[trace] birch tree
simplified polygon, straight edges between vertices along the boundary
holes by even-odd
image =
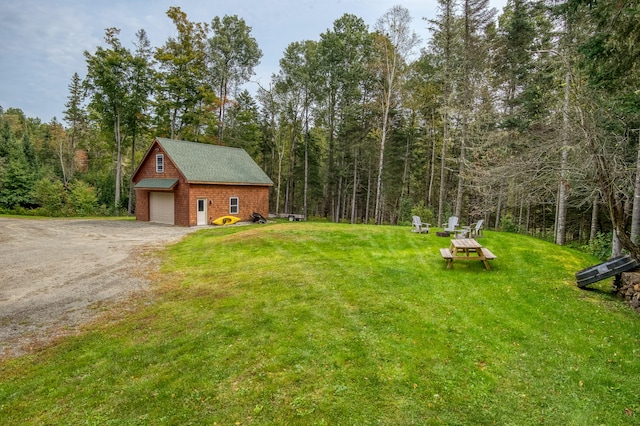
[[[408,10],[401,6],[394,6],[377,21],[375,28],[378,34],[377,42],[380,55],[379,64],[380,101],[382,114],[381,121],[381,131],[375,206],[374,215],[376,223],[382,223],[382,186],[384,165],[385,147],[391,125],[390,112],[397,101],[401,78],[406,62],[413,53],[420,40],[416,33],[410,27],[412,19]]]

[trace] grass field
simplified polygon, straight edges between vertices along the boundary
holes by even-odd
[[[640,423],[640,316],[611,294],[606,280],[586,291],[576,288],[574,272],[598,262],[583,253],[515,234],[488,232],[481,242],[498,256],[488,272],[480,262],[458,262],[448,271],[438,249],[449,245],[449,239],[410,232],[408,227],[297,223],[285,223],[200,230],[160,253],[163,267],[154,277],[154,290],[114,309],[80,335],[64,339],[36,354],[0,363],[0,424],[178,425],[193,424],[243,425],[247,424],[354,425],[379,424],[619,425]]]

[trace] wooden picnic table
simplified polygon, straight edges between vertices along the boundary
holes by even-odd
[[[497,258],[491,251],[484,247],[474,239],[470,238],[462,238],[460,239],[452,239],[450,247],[440,249],[442,257],[447,261],[447,268],[451,268],[454,261],[459,260],[464,260],[481,261],[488,271],[490,268],[488,261]]]

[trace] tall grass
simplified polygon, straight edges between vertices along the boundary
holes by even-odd
[[[488,232],[482,243],[498,256],[488,272],[480,262],[457,262],[447,271],[437,248],[449,245],[449,239],[412,233],[400,227],[306,223],[283,224],[201,230],[159,254],[164,264],[155,279],[155,295],[133,300],[81,334],[35,354],[0,364],[0,424],[425,424],[639,424],[640,317],[612,295],[605,281],[586,291],[576,288],[573,273],[595,262],[593,258],[579,252],[520,235]]]

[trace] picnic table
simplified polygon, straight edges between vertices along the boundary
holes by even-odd
[[[484,247],[474,239],[470,238],[461,238],[459,239],[452,239],[450,247],[440,249],[442,257],[447,261],[447,268],[451,268],[454,261],[458,260],[481,261],[487,270],[491,269],[487,260],[492,260],[497,257],[488,249]]]

